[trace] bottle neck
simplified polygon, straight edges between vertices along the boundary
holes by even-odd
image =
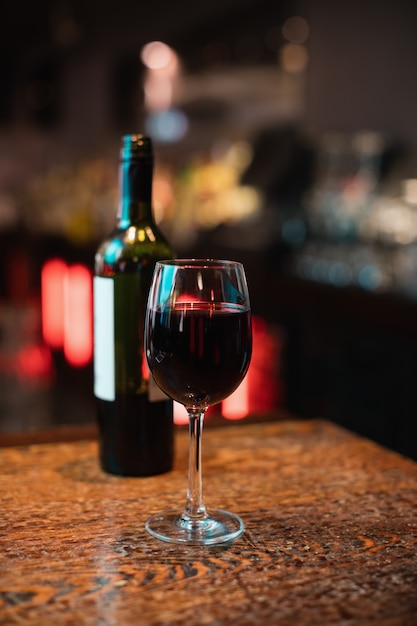
[[[152,185],[153,163],[152,158],[130,158],[121,161],[119,173],[119,200],[117,216],[119,227],[124,228],[144,221],[153,222],[152,205]]]

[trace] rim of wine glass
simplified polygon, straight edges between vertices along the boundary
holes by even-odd
[[[201,259],[195,258],[183,258],[179,259],[169,259],[159,260],[156,264],[163,265],[170,265],[187,268],[187,267],[194,268],[199,267],[203,268],[208,267],[241,266],[244,267],[241,262],[233,260],[222,259],[202,258]]]

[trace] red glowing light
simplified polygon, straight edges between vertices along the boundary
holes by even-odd
[[[150,380],[150,371],[148,366],[145,352],[143,352],[142,359],[141,375],[144,380]]]
[[[177,402],[174,402],[173,408],[174,418],[174,423],[177,425],[181,425],[188,424],[189,420],[189,419],[187,411],[183,405]]]
[[[227,419],[234,420],[241,419],[247,416],[249,412],[249,388],[248,379],[249,371],[248,374],[236,390],[227,398],[222,403],[221,409],[223,417]]]
[[[67,269],[66,263],[59,259],[51,259],[45,263],[41,271],[41,296],[42,318],[42,332],[45,343],[51,347],[57,349],[62,348],[64,343],[64,286]]]
[[[16,372],[22,379],[29,380],[36,380],[38,383],[42,381],[46,383],[49,381],[53,371],[52,359],[48,347],[41,345],[31,344],[22,348],[16,356]]]
[[[86,365],[92,360],[93,348],[92,307],[92,277],[90,271],[83,265],[77,264],[68,267],[66,275],[64,295],[65,304],[64,323],[64,354],[69,364],[75,367],[81,367]]]
[[[92,278],[90,270],[81,264],[68,265],[60,259],[51,259],[45,263],[41,271],[42,332],[45,343],[55,349],[63,349],[65,357],[69,364],[75,367],[83,367],[91,361],[93,353],[93,329]]]
[[[253,348],[251,365],[248,373],[249,391],[249,413],[257,413],[268,412],[284,404],[284,385],[282,380],[281,363],[281,356],[283,348],[283,338],[282,333],[278,327],[268,325],[266,321],[259,317],[253,316]]]
[[[279,335],[269,328],[266,321],[254,315],[252,319],[253,337],[253,345],[252,358],[247,375],[236,391],[228,398],[222,402],[221,409],[222,415],[227,419],[241,419],[252,413],[268,412],[277,407],[282,400],[283,392],[279,374],[279,368],[281,344]]]

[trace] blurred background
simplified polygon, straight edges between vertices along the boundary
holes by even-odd
[[[95,248],[115,224],[120,135],[140,131],[152,136],[156,151],[154,204],[157,221],[180,255],[232,257],[245,263],[252,298],[255,344],[250,373],[234,397],[213,410],[229,420],[289,412],[300,417],[325,417],[417,459],[417,97],[417,4],[412,0],[336,3],[329,0],[212,0],[203,4],[189,0],[141,2],[128,0],[13,0],[0,8],[0,435],[60,425],[93,423],[95,418],[92,390],[92,276]]]

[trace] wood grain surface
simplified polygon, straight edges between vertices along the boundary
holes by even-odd
[[[143,526],[148,514],[184,503],[187,477],[187,432],[178,431],[175,470],[165,475],[143,479],[108,476],[98,468],[96,441],[39,444],[0,449],[0,624],[30,625],[158,626],[169,625],[280,625],[412,626],[417,624],[417,464],[322,420],[276,422],[207,429],[203,436],[203,473],[206,505],[229,509],[243,516],[247,532],[231,546],[214,548],[184,547],[160,542],[147,534]]]

